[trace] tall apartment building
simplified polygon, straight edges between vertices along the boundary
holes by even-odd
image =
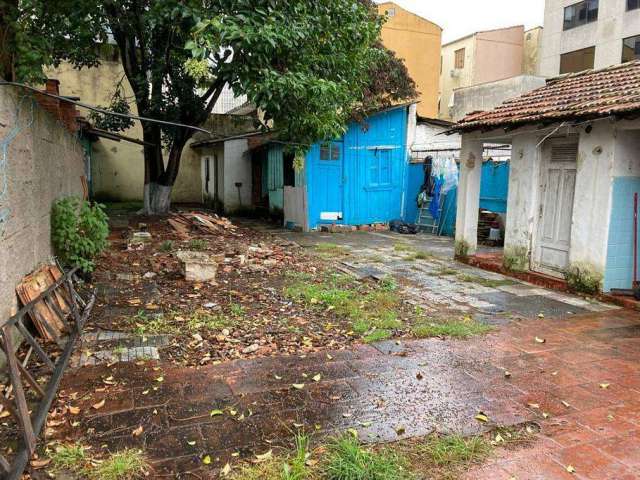
[[[402,8],[393,2],[385,2],[378,5],[379,13],[387,16],[387,20],[382,29],[382,41],[385,46],[396,53],[398,57],[404,60],[410,75],[416,83],[419,95],[418,114],[422,117],[436,118],[438,110],[439,70],[442,28],[432,22]]]
[[[640,58],[640,0],[546,0],[540,71],[542,75],[550,77],[562,74],[606,67]]]
[[[506,28],[477,32],[443,45],[440,72],[440,88],[439,119],[456,121],[471,109],[483,109],[492,108],[511,95],[516,95],[540,85],[531,83],[527,77],[537,75],[539,42],[542,28],[538,27],[525,32],[524,27],[520,25]],[[462,105],[459,99],[464,90],[478,86],[488,86],[492,91],[474,92]],[[493,89],[491,83],[513,79]]]

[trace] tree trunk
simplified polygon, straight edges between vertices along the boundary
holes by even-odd
[[[165,215],[169,213],[171,202],[171,194],[173,186],[166,186],[153,182],[144,184],[144,205],[142,213],[146,215]]]

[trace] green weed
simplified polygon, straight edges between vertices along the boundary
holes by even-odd
[[[366,343],[373,343],[385,340],[391,338],[392,334],[389,330],[376,330],[371,333],[363,337],[363,341]]]
[[[206,249],[208,245],[207,241],[203,239],[193,239],[189,241],[189,249],[192,250],[197,251],[201,251]]]
[[[245,315],[247,313],[246,312],[245,308],[241,305],[236,303],[232,303],[229,307],[231,314],[237,317],[241,317]]]
[[[399,242],[394,244],[394,250],[397,252],[411,252],[415,250],[415,248],[407,243],[403,243]]]
[[[502,286],[514,285],[514,284],[518,283],[512,280],[506,279],[495,280],[473,275],[465,274],[458,275],[458,279],[466,283],[472,283],[476,284],[490,288],[496,288]]]
[[[174,245],[173,241],[169,240],[164,240],[159,247],[159,251],[167,253],[172,251],[174,247]]]
[[[60,445],[56,447],[54,451],[50,456],[54,469],[59,470],[67,470],[77,472],[81,470],[85,467],[88,460],[87,452],[83,446],[79,444],[72,444],[70,445]]]
[[[345,256],[349,254],[349,250],[347,247],[333,243],[320,243],[315,246],[316,251],[324,256],[328,258],[332,256]]]
[[[96,480],[132,480],[146,477],[145,472],[148,468],[147,463],[141,451],[129,449],[112,455],[97,466],[91,476]]]
[[[407,463],[405,458],[389,449],[378,452],[364,448],[356,438],[350,435],[337,439],[328,446],[328,457],[323,471],[325,480],[406,480],[414,478],[407,468]]]
[[[419,338],[439,337],[444,336],[458,338],[468,338],[473,336],[485,334],[491,331],[492,327],[481,323],[469,318],[452,320],[443,320],[423,321],[412,327],[413,334]]]
[[[484,437],[473,437],[467,438],[457,435],[453,435],[444,437],[436,436],[431,437],[424,443],[417,447],[418,452],[428,456],[433,463],[440,467],[446,466],[447,467],[456,466],[483,461],[491,454],[492,450],[491,444]]]

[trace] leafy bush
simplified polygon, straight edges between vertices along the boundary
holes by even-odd
[[[101,204],[87,202],[76,197],[66,197],[55,202],[52,209],[51,225],[52,233],[52,241],[57,255],[62,263],[67,266],[78,267],[85,272],[91,272],[95,267],[94,260],[106,247],[109,230],[107,216]]]

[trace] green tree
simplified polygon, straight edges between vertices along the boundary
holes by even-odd
[[[36,80],[42,77],[42,68],[67,61],[79,68],[99,65],[97,42],[115,41],[125,74],[133,90],[138,113],[142,116],[190,125],[204,124],[226,84],[238,95],[245,94],[263,113],[264,129],[275,124],[282,139],[306,144],[341,134],[353,113],[402,98],[416,91],[403,65],[378,44],[382,20],[369,0],[19,0],[15,72],[20,79]],[[145,210],[149,213],[165,213],[170,205],[170,192],[178,174],[182,150],[193,134],[194,130],[143,122],[145,173]],[[398,77],[388,76],[388,81],[405,78],[387,91],[384,82],[372,85],[371,74],[399,66]]]

